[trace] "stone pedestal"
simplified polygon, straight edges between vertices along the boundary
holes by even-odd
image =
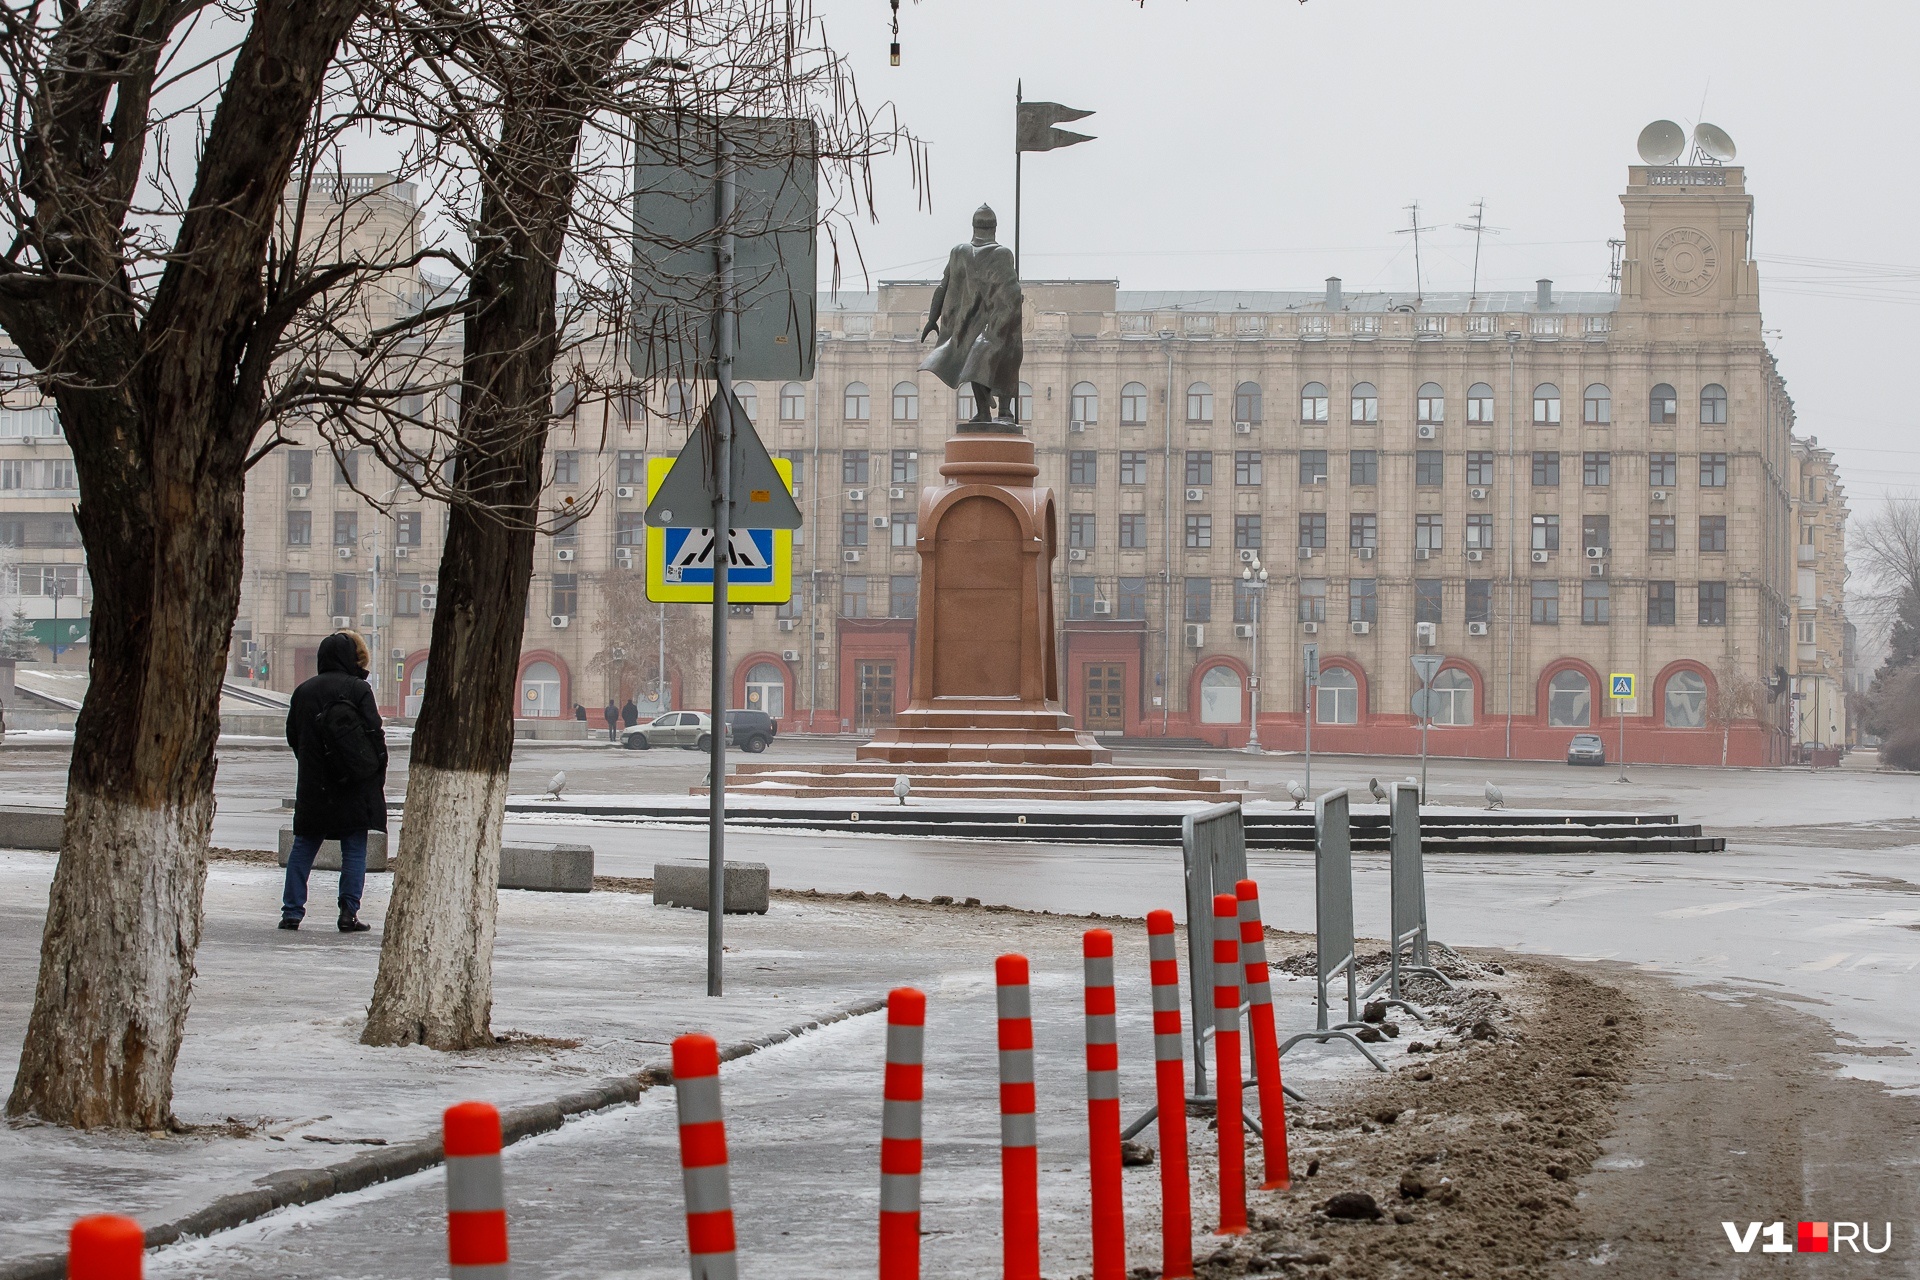
[[[1112,754],[1074,726],[1058,699],[1051,569],[1057,546],[1057,518],[1052,490],[1034,485],[1038,472],[1032,440],[1017,434],[979,432],[958,434],[947,442],[940,472],[946,483],[922,489],[917,526],[921,571],[911,701],[890,727],[858,750],[859,760],[905,763],[1105,764]]]

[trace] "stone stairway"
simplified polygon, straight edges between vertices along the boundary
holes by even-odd
[[[1192,801],[1221,802],[1245,799],[1246,783],[1205,776],[1196,768],[1049,763],[992,764],[985,762],[892,762],[860,760],[849,763],[795,764],[741,763],[728,773],[728,795],[741,798],[848,799],[895,803],[895,779],[906,776],[914,800],[927,802],[977,800],[1051,802],[1130,801]],[[695,787],[690,794],[705,795],[706,787]]]

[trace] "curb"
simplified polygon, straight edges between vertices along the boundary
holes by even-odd
[[[229,1194],[182,1218],[145,1229],[145,1246],[150,1250],[188,1238],[205,1237],[253,1221],[280,1209],[301,1206],[363,1189],[435,1167],[444,1161],[441,1140],[434,1138],[401,1143],[326,1166],[269,1174],[257,1179],[257,1189]],[[560,1128],[570,1118],[636,1102],[643,1093],[672,1081],[670,1064],[662,1062],[647,1065],[631,1075],[608,1078],[593,1086],[546,1101],[505,1109],[501,1114],[503,1147]],[[734,1061],[826,1026],[885,1009],[885,997],[857,1002],[768,1034],[722,1047],[719,1056],[722,1063]],[[0,1263],[0,1280],[67,1280],[66,1254],[41,1254]]]

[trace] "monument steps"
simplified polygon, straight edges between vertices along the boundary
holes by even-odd
[[[896,778],[906,776],[914,797],[945,800],[1190,801],[1218,802],[1244,799],[1247,783],[1201,776],[1199,769],[1081,764],[962,762],[946,759],[926,764],[899,761],[808,765],[740,764],[728,774],[729,794],[810,799],[842,798],[893,801]],[[706,794],[702,786],[691,793]]]
[[[1204,778],[1199,768],[1179,766],[1163,767],[1140,765],[1046,765],[1019,771],[1019,776],[1091,777],[1112,778],[1127,777],[1191,781]],[[809,763],[743,762],[734,766],[728,776],[743,779],[762,776],[802,773],[808,775],[837,774],[856,774],[890,778],[903,770],[888,767],[882,762],[848,762]],[[912,765],[909,776],[959,775],[978,776],[983,772],[976,766],[964,763],[934,763]],[[996,768],[991,772],[994,777],[1012,776]]]

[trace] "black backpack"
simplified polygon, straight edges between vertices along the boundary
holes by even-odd
[[[354,702],[345,697],[335,697],[313,719],[313,731],[333,782],[344,785],[370,780],[380,772],[381,766],[378,752]]]

